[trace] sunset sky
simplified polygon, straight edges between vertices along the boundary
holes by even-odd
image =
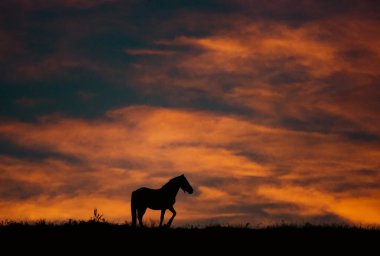
[[[345,223],[369,225],[380,223],[380,2],[367,0],[236,1],[230,0],[155,1],[143,0],[1,0],[0,8],[0,220],[45,220],[89,219],[95,207],[110,221],[119,222],[130,221],[130,193],[141,186],[159,188],[172,177],[185,174],[196,191],[192,196],[179,191],[175,207],[178,214],[173,224],[240,223],[258,225],[286,222]],[[145,219],[158,221],[159,211],[148,211]]]

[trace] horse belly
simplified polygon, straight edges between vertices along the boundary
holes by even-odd
[[[151,209],[156,210],[167,209],[171,207],[174,203],[174,201],[169,198],[167,198],[167,196],[163,194],[156,194],[155,196],[151,197],[151,200],[149,200],[148,207]]]
[[[168,196],[160,191],[161,190],[156,190],[147,188],[143,187],[145,188],[140,188],[137,192],[138,201],[141,206],[144,206],[154,210],[169,209],[174,203],[176,201],[171,198],[168,198]]]
[[[153,210],[160,210],[165,209],[167,208],[160,205],[157,205],[153,204],[151,205],[150,205],[147,207]]]
[[[168,207],[168,205],[165,199],[160,196],[153,196],[155,197],[151,197],[151,201],[150,199],[147,206],[151,209],[156,210],[167,209]]]

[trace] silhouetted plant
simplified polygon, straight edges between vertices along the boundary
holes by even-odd
[[[106,221],[104,217],[103,219],[103,215],[98,212],[97,208],[95,208],[93,212],[94,216],[90,219],[90,222],[101,223],[102,221],[102,223]]]

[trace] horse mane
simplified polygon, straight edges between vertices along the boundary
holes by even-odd
[[[161,189],[165,189],[169,188],[173,186],[173,182],[175,182],[180,176],[176,177],[175,177],[171,179],[165,184],[161,187]]]

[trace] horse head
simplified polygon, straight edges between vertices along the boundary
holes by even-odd
[[[179,176],[180,183],[180,187],[183,191],[188,193],[191,194],[193,193],[193,189],[192,187],[186,178],[184,174],[180,175],[182,176]]]

